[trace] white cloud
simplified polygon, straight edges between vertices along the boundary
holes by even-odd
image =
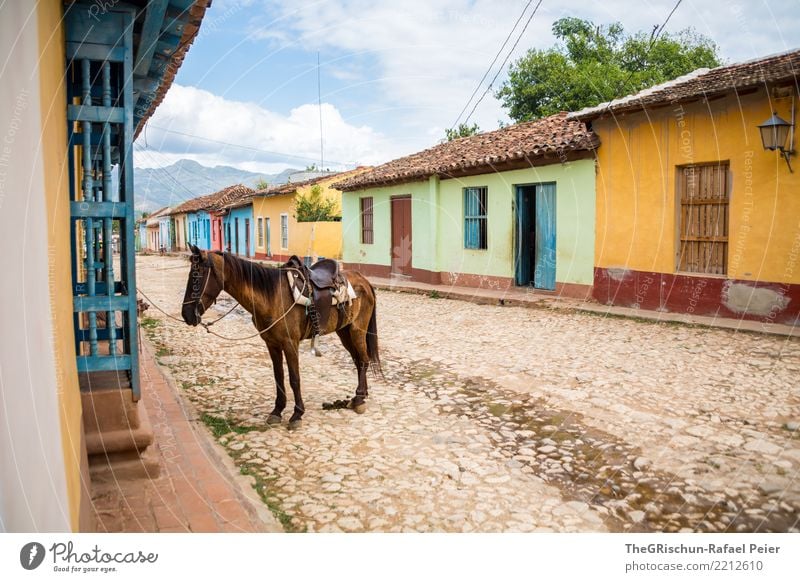
[[[394,106],[401,109],[405,126],[420,135],[440,135],[456,118],[519,16],[528,0],[410,0],[377,2],[370,0],[266,0],[267,11],[274,19],[270,25],[254,33],[277,43],[301,45],[310,51],[341,51],[355,55],[372,54],[378,63],[379,77],[375,80],[380,92],[369,104],[377,109]],[[729,4],[702,2],[682,2],[670,20],[667,31],[675,31],[691,26],[717,43],[724,59],[733,62],[800,47],[800,13],[795,2],[748,2],[734,0]],[[554,43],[550,29],[555,20],[564,16],[587,18],[600,25],[620,20],[628,32],[646,31],[663,22],[675,4],[675,0],[652,0],[633,4],[628,0],[567,4],[544,1],[508,62],[512,62],[531,47],[546,48]],[[504,111],[490,90],[472,117],[485,129],[495,128],[498,120],[508,120]],[[362,86],[353,85],[353,98],[357,98]],[[504,71],[495,84],[495,90],[506,76]]]
[[[319,161],[320,152],[319,129],[319,107],[315,104],[304,104],[293,108],[287,116],[275,113],[256,104],[227,99],[198,88],[174,84],[137,142],[136,166],[143,167],[166,165],[181,158],[192,159],[204,165],[229,165],[243,169],[268,172],[289,166],[302,166]],[[325,165],[334,168],[383,162],[399,154],[397,146],[368,126],[358,126],[347,123],[335,106],[328,103],[322,103]],[[234,144],[239,147],[223,145]]]

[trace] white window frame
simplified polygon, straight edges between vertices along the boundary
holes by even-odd
[[[281,250],[288,250],[289,234],[289,228],[288,213],[281,213],[280,216],[281,223],[280,226],[281,227],[280,238]]]
[[[257,248],[264,248],[264,230],[263,217],[258,215],[257,220]]]

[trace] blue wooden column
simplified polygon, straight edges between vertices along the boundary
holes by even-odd
[[[140,398],[136,299],[133,173],[134,104],[133,85],[133,24],[136,13],[124,9],[102,13],[87,10],[85,5],[76,2],[66,10],[67,99],[72,243],[73,298],[77,364],[79,373],[90,375],[116,371],[119,387],[131,387],[134,399]],[[113,253],[112,233],[118,230],[120,241],[118,258]]]

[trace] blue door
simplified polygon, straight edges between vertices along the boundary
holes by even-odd
[[[535,256],[534,287],[540,289],[555,290],[556,271],[556,185],[552,183],[536,185],[535,208]]]

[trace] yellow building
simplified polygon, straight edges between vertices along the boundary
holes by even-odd
[[[295,208],[297,197],[308,196],[314,187],[319,187],[324,198],[335,201],[337,211],[341,213],[341,192],[330,186],[335,182],[364,171],[369,168],[361,167],[351,171],[326,175],[297,182],[292,182],[258,191],[253,196],[253,217],[255,225],[255,258],[285,263],[293,254],[302,257],[310,256],[314,260],[320,257],[340,259],[342,250],[342,221],[322,222],[297,222]]]
[[[791,125],[782,148],[791,151],[797,138],[794,120],[798,103],[797,72],[800,68],[800,50],[756,60],[697,72],[631,96],[571,114],[573,118],[588,122],[601,141],[598,157],[594,296],[600,303],[693,314],[755,319],[794,324],[800,313],[800,164],[791,156],[763,147],[760,128],[774,113]]]
[[[0,415],[3,427],[0,443],[0,531],[84,531],[92,528],[89,497],[89,465],[93,447],[103,443],[95,425],[107,422],[106,408],[86,409],[96,385],[84,382],[102,369],[118,372],[129,386],[116,392],[116,402],[126,399],[125,413],[136,408],[139,382],[136,335],[136,302],[132,260],[115,272],[113,256],[119,248],[132,259],[134,219],[132,171],[118,173],[118,184],[111,175],[121,162],[132,170],[132,139],[163,98],[195,35],[209,0],[184,3],[179,11],[166,9],[169,2],[132,1],[127,3],[50,0],[27,2],[13,0],[0,4],[0,53],[6,58],[0,85],[0,242],[5,252],[0,253],[0,322]],[[133,92],[134,58],[138,92]],[[81,155],[88,146],[95,155]]]

